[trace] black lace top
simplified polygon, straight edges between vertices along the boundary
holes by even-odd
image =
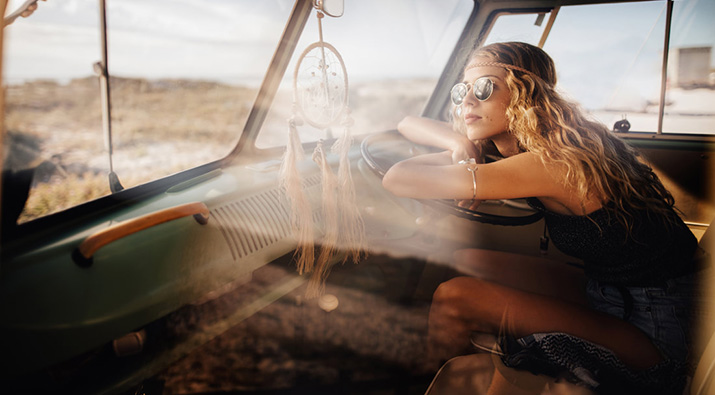
[[[672,214],[675,219],[672,225],[664,225],[655,214],[650,216],[644,211],[635,213],[631,233],[611,214],[604,207],[586,216],[564,215],[551,212],[536,198],[527,199],[530,206],[544,212],[549,235],[555,246],[564,253],[583,260],[585,267],[585,273],[589,278],[614,284],[629,286],[657,286],[666,280],[680,276],[695,270],[693,258],[697,245],[697,239],[673,210]]]

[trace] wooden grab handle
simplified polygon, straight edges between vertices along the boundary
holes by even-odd
[[[112,242],[129,235],[162,223],[192,215],[202,225],[208,223],[209,215],[209,208],[202,202],[193,202],[165,209],[144,215],[115,224],[105,229],[100,230],[84,239],[73,253],[73,258],[78,265],[83,266],[87,266],[91,265],[93,255],[102,247]]]

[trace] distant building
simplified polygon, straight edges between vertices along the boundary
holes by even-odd
[[[672,48],[669,57],[668,77],[670,85],[674,87],[691,87],[708,86],[712,85],[711,80],[711,57],[712,47],[685,47],[681,48]]]

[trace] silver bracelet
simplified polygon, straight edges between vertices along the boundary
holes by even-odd
[[[476,160],[473,158],[468,158],[470,159],[458,161],[458,164],[466,164],[467,166],[467,171],[471,172],[473,184],[473,196],[472,200],[476,200],[477,183],[476,182],[476,172],[478,168],[476,164]],[[472,165],[474,166],[469,166]]]

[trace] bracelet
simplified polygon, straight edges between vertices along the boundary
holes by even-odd
[[[476,200],[477,183],[476,182],[476,172],[478,168],[476,164],[476,160],[474,158],[470,158],[467,160],[462,160],[457,163],[460,164],[467,164],[467,168],[466,169],[470,172],[472,176],[473,186],[473,196],[472,200]],[[474,166],[469,166],[472,165]]]

